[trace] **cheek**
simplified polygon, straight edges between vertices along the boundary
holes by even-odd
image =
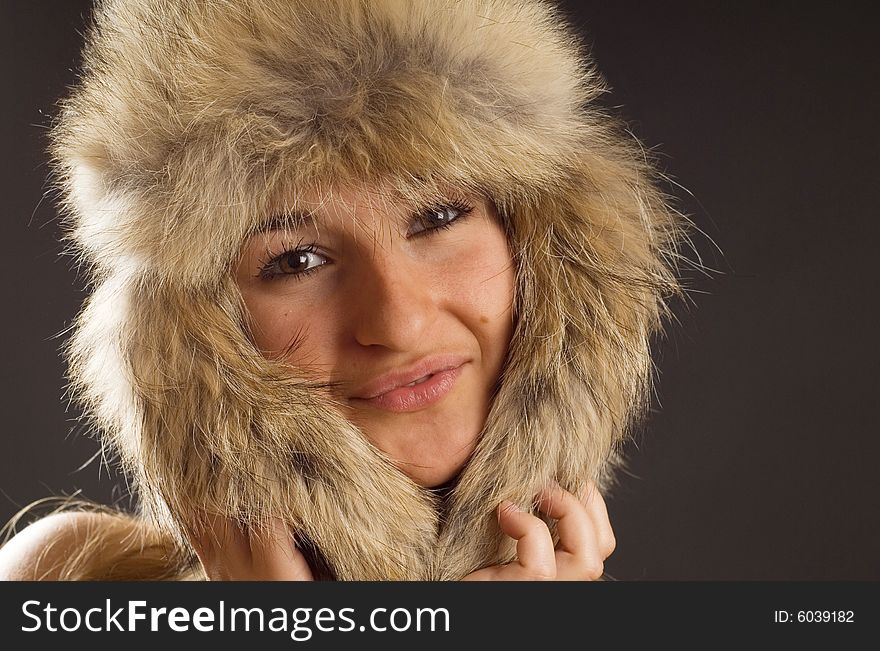
[[[492,351],[504,353],[512,335],[513,319],[512,311],[515,286],[515,271],[505,236],[499,226],[488,226],[459,251],[456,257],[458,263],[450,267],[450,273],[443,278],[449,304],[463,322],[467,323],[484,346]]]
[[[264,356],[272,359],[283,360],[304,369],[314,365],[324,366],[328,361],[325,354],[328,349],[327,341],[333,336],[328,324],[334,323],[327,306],[311,305],[300,299],[295,302],[278,294],[249,295],[245,299],[250,317],[250,326],[254,344]],[[323,327],[315,327],[319,322]]]

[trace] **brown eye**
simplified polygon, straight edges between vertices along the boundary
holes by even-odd
[[[417,215],[413,221],[413,225],[407,233],[407,236],[417,235],[429,231],[433,231],[450,227],[453,223],[472,210],[470,206],[454,204],[450,204],[430,208]]]
[[[308,247],[302,249],[290,250],[271,260],[261,269],[260,276],[268,279],[285,276],[290,277],[303,276],[328,263],[327,259],[315,251],[313,247]]]

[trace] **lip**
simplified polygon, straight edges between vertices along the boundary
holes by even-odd
[[[360,388],[351,399],[368,403],[378,408],[400,412],[415,411],[438,401],[451,390],[461,372],[463,366],[469,359],[458,355],[441,355],[423,359],[409,367],[384,374]],[[428,375],[432,376],[426,380],[411,387],[404,386]]]
[[[451,391],[463,369],[464,364],[455,368],[438,371],[429,378],[421,383],[411,387],[398,387],[380,395],[369,399],[358,399],[376,408],[398,413],[419,411],[439,401]]]

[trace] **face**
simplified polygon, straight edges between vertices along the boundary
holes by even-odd
[[[486,420],[513,331],[514,270],[505,235],[488,201],[478,197],[453,193],[417,210],[376,190],[360,188],[338,191],[329,199],[299,201],[304,223],[270,226],[244,243],[236,278],[250,316],[252,339],[265,356],[285,361],[309,378],[333,384],[329,390],[353,422],[412,479],[423,486],[436,486],[453,478],[468,460]]]

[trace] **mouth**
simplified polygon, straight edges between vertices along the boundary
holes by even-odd
[[[465,363],[453,368],[445,369],[426,374],[405,385],[399,386],[370,398],[354,398],[353,402],[366,404],[377,409],[399,413],[415,412],[429,407],[439,402],[451,392],[464,369]]]
[[[411,388],[430,381],[431,377],[439,373],[456,368],[469,361],[468,357],[461,354],[448,353],[425,357],[414,363],[396,368],[375,377],[370,381],[353,390],[351,394],[352,398],[369,400],[399,388]]]

